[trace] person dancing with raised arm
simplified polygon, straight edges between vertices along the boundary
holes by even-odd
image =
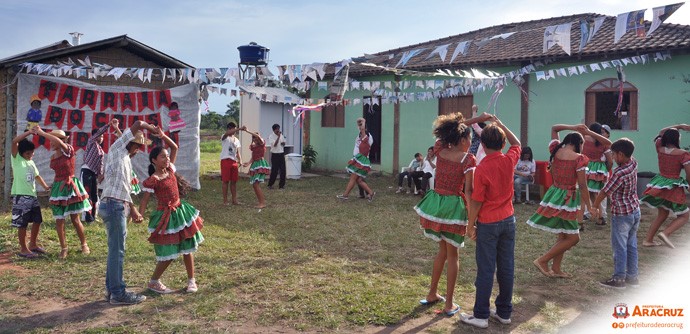
[[[690,131],[690,126],[686,124],[681,124],[663,128],[655,139],[656,150],[658,155],[659,173],[649,182],[640,203],[657,209],[657,216],[651,225],[643,242],[643,246],[649,247],[659,245],[654,240],[655,235],[670,248],[676,248],[668,237],[687,223],[690,216],[690,210],[687,205],[685,193],[689,188],[688,182],[680,176],[681,170],[685,171],[686,179],[690,178],[690,153],[680,148],[680,130]],[[659,229],[671,212],[676,216],[664,230],[656,234]]]
[[[573,276],[561,270],[561,265],[564,253],[579,242],[579,227],[578,220],[581,201],[589,211],[598,214],[592,211],[591,204],[587,187],[586,172],[588,161],[587,157],[581,154],[584,141],[583,135],[593,135],[595,134],[584,125],[563,125],[559,124],[552,127],[552,140],[549,145],[550,157],[550,169],[553,179],[553,184],[546,192],[536,212],[526,222],[531,226],[557,235],[557,241],[546,253],[533,262],[542,274],[548,277],[568,278]],[[565,130],[578,131],[570,133],[564,137],[563,141],[559,141],[559,132]],[[553,261],[550,270],[548,264]]]

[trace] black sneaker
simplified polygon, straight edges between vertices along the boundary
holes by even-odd
[[[112,305],[131,305],[138,304],[146,300],[146,297],[142,295],[131,292],[124,292],[126,293],[122,296],[118,298],[112,295],[111,294],[110,303]]]
[[[639,279],[637,278],[626,278],[625,281],[626,286],[629,286],[634,288],[638,288],[639,286]]]
[[[621,290],[626,288],[626,284],[625,280],[621,279],[616,279],[612,277],[612,278],[609,279],[605,281],[601,281],[600,284],[603,286],[607,287]]]

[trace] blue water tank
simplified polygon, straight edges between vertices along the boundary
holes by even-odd
[[[261,46],[254,42],[251,42],[247,45],[239,46],[238,48],[240,55],[240,63],[248,65],[267,65],[268,62],[269,50],[268,48]]]

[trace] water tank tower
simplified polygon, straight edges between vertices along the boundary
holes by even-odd
[[[240,56],[240,62],[238,66],[240,70],[240,77],[242,80],[246,80],[248,74],[249,68],[253,68],[266,67],[269,60],[269,49],[254,42],[251,42],[247,45],[239,46],[238,48]]]

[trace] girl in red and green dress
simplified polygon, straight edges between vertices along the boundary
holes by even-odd
[[[602,135],[602,128],[601,124],[595,122],[589,126],[590,132],[597,135],[584,135],[584,144],[582,150],[582,154],[588,158],[589,162],[587,166],[586,176],[587,180],[587,187],[590,199],[594,200],[608,179],[610,162],[611,157],[610,152],[611,141]],[[601,212],[601,216],[600,221],[594,223],[598,225],[606,225],[606,212]],[[590,215],[588,211],[585,211],[585,217],[589,218]],[[600,210],[604,207],[598,209]]]
[[[444,313],[450,317],[459,311],[459,306],[453,302],[454,288],[459,269],[458,254],[458,248],[463,247],[467,223],[467,212],[466,197],[471,196],[473,177],[476,161],[475,156],[467,152],[471,143],[470,128],[463,124],[463,115],[458,113],[438,117],[435,123],[434,135],[438,138],[434,147],[434,151],[437,158],[436,168],[435,185],[414,208],[420,218],[420,224],[425,236],[439,243],[439,248],[434,261],[431,284],[428,294],[425,299],[419,301],[423,305],[428,305],[441,301],[445,301]],[[446,298],[442,297],[437,291],[439,281],[446,261],[447,265],[447,277]]]
[[[676,248],[668,237],[689,221],[690,210],[686,204],[686,198],[685,193],[689,188],[688,182],[680,176],[681,171],[685,170],[686,178],[690,178],[690,153],[680,148],[680,130],[690,131],[690,127],[686,124],[681,124],[662,129],[655,139],[656,150],[658,156],[659,172],[649,183],[640,201],[648,206],[657,208],[658,213],[656,219],[652,222],[642,246],[647,247],[661,245],[654,241],[655,233],[668,247]],[[671,212],[677,217],[662,231],[656,234],[662,224],[668,217]]]
[[[356,120],[359,133],[356,139],[353,153],[353,157],[348,163],[346,170],[350,175],[350,177],[344,193],[336,197],[342,200],[348,200],[350,191],[357,185],[367,193],[366,198],[371,202],[375,194],[364,180],[368,175],[371,168],[369,157],[370,150],[373,143],[373,137],[366,130],[366,121],[363,117]]]
[[[149,156],[150,163],[149,172],[150,176],[142,184],[145,188],[152,189],[157,201],[157,209],[151,213],[148,229],[151,234],[148,240],[153,244],[157,262],[156,267],[148,284],[148,289],[161,294],[174,292],[161,283],[160,278],[172,261],[182,255],[188,278],[186,292],[196,292],[198,288],[195,280],[194,259],[193,254],[204,239],[200,231],[203,227],[203,219],[199,216],[199,211],[187,202],[180,198],[186,191],[189,185],[182,179],[175,174],[176,169],[174,165],[176,159],[178,147],[171,139],[161,132],[157,134],[167,145],[170,149],[170,153],[162,146],[158,146],[152,149]],[[140,205],[140,212],[144,213],[151,193],[145,192]]]
[[[264,141],[258,132],[251,132],[247,130],[245,126],[244,126],[239,129],[246,132],[252,136],[252,144],[249,146],[252,153],[251,160],[243,165],[249,167],[250,183],[252,186],[258,201],[258,204],[254,207],[258,209],[266,208],[265,197],[259,184],[265,182],[266,177],[270,175],[271,168],[265,159],[266,146]]]
[[[542,274],[548,277],[567,278],[573,276],[561,270],[561,265],[564,253],[579,242],[579,224],[578,220],[581,203],[591,212],[589,193],[587,189],[586,171],[588,163],[588,158],[581,153],[585,135],[595,136],[595,134],[584,125],[559,125],[552,126],[552,140],[549,145],[550,157],[550,170],[553,180],[553,184],[546,192],[535,214],[530,217],[527,223],[531,226],[557,235],[557,241],[546,253],[532,262]],[[579,131],[570,133],[564,137],[563,141],[559,141],[559,132],[565,130]],[[553,261],[550,270],[548,264]]]
[[[40,127],[36,126],[32,131],[50,141],[52,149],[55,153],[51,156],[50,167],[55,173],[55,177],[52,186],[49,200],[54,217],[56,220],[56,228],[61,248],[59,258],[63,259],[67,257],[68,253],[68,248],[65,235],[65,219],[69,216],[80,240],[82,253],[86,255],[90,254],[90,250],[87,244],[83,226],[80,220],[81,213],[91,210],[91,206],[88,199],[88,195],[82,183],[75,175],[76,154],[74,148],[65,142],[69,137],[61,130],[54,130],[49,133],[44,132]]]

